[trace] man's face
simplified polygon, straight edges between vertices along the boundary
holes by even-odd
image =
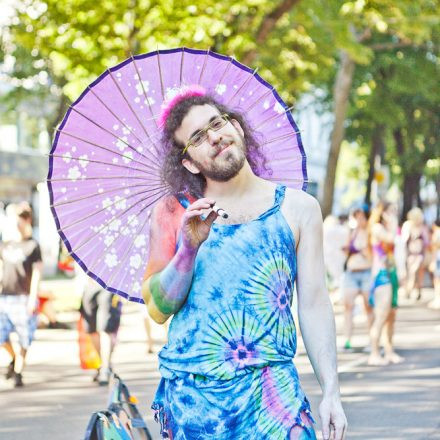
[[[244,165],[246,159],[243,132],[238,122],[234,120],[230,120],[226,125],[216,131],[210,129],[207,133],[207,138],[198,147],[190,146],[187,151],[190,159],[183,159],[182,164],[191,172],[195,174],[202,173],[205,177],[215,181],[225,182],[236,176]],[[185,146],[190,138],[200,130],[204,128],[216,117],[220,115],[218,109],[208,104],[192,107],[182,121],[182,123],[175,133],[175,138]]]

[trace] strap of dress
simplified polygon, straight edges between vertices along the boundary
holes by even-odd
[[[281,206],[282,203],[285,197],[286,186],[284,185],[278,184],[276,188],[275,195],[275,200],[274,207],[277,206]]]
[[[176,197],[181,205],[186,209],[190,204],[190,202],[188,198],[182,193],[178,193],[176,196]]]

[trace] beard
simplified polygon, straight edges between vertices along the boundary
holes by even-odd
[[[244,164],[246,159],[244,141],[240,136],[238,136],[233,138],[233,145],[231,150],[223,153],[221,157],[217,157],[219,150],[226,144],[224,143],[219,145],[218,147],[213,153],[211,157],[212,161],[210,165],[206,166],[191,158],[191,160],[197,167],[205,178],[218,182],[226,182],[238,175]]]

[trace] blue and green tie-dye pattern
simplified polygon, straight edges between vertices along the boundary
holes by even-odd
[[[291,309],[296,273],[295,241],[291,230],[280,211],[280,206],[284,197],[285,187],[277,186],[274,206],[257,219],[246,224],[232,225],[213,225],[210,235],[200,248],[196,258],[193,282],[185,304],[173,318],[169,330],[169,341],[159,354],[162,379],[153,406],[162,424],[164,438],[181,439],[288,439],[291,431],[299,434],[290,438],[315,438],[308,402],[300,386],[297,373],[292,361],[296,351],[296,331]]]

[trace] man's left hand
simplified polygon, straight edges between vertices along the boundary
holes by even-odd
[[[322,423],[323,440],[344,440],[347,428],[347,420],[339,398],[324,397],[319,407],[319,412]]]

